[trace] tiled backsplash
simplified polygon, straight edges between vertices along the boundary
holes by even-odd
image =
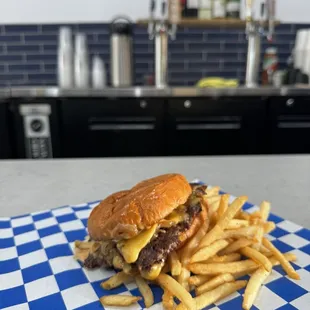
[[[243,29],[213,28],[184,28],[178,30],[177,39],[169,43],[169,85],[194,85],[200,78],[210,76],[218,76],[230,78],[237,78],[243,81],[245,73],[247,44]],[[58,30],[61,25],[1,25],[0,30],[0,86],[21,85],[57,85],[57,48]],[[154,41],[149,41],[146,28],[135,26],[134,39],[135,84],[143,85],[145,75],[152,75],[154,71]],[[80,31],[87,33],[90,56],[97,54],[101,56],[105,62],[109,71],[110,48],[109,39],[109,24],[76,24],[70,25],[74,32]],[[281,66],[284,67],[287,59],[293,47],[297,29],[307,27],[307,25],[283,24],[277,27],[275,40],[272,45],[277,47]],[[263,40],[262,55],[268,43]]]

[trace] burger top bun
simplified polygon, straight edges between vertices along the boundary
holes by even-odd
[[[101,202],[98,206],[93,209],[88,220],[88,229],[90,237],[94,240],[127,239],[134,237],[141,231],[157,223],[162,219],[169,215],[174,209],[186,202],[192,191],[191,187],[183,175],[177,174],[166,174],[149,179],[141,182],[129,190],[120,191],[109,196]]]

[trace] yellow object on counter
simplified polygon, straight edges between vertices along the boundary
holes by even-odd
[[[211,88],[234,88],[239,86],[239,81],[236,79],[226,79],[217,77],[214,77],[210,78],[203,78],[200,80],[198,82],[196,86],[200,88],[210,87]]]

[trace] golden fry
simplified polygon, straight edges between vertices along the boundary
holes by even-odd
[[[116,274],[110,278],[106,281],[101,283],[101,287],[106,290],[110,290],[115,288],[123,284],[133,280],[132,276],[129,275],[122,271]]]
[[[163,301],[163,308],[166,310],[171,310],[175,309],[174,297],[173,296],[169,291],[165,289],[164,292],[162,299]]]
[[[233,238],[240,238],[245,237],[253,240],[259,227],[257,226],[250,226],[248,227],[244,227],[232,230],[228,230],[224,231],[223,237],[224,239]]]
[[[221,299],[246,286],[247,282],[248,281],[234,281],[236,282],[225,283],[216,288],[212,290],[202,294],[194,298],[196,304],[196,308],[195,309],[199,310],[204,308]],[[175,309],[180,310],[186,310],[186,306],[183,304],[181,304]]]
[[[188,309],[195,309],[196,307],[195,303],[190,293],[174,279],[168,275],[164,274],[160,274],[156,280],[160,285],[163,288],[170,291],[173,295],[177,297]]]
[[[241,255],[238,253],[232,253],[230,254],[218,256],[216,255],[211,258],[206,262],[204,263],[225,263],[239,261],[241,259]]]
[[[249,221],[245,220],[237,219],[233,219],[228,225],[226,229],[230,229],[229,230],[233,229],[237,229],[243,227],[248,227],[249,225]]]
[[[216,241],[210,245],[197,251],[192,257],[190,261],[191,263],[204,261],[207,260],[213,256],[218,252],[226,247],[229,243],[229,242],[223,239],[221,239]]]
[[[276,258],[281,264],[283,268],[286,272],[290,278],[297,280],[301,279],[300,278],[299,274],[297,273],[289,262],[285,257],[269,240],[264,237],[262,243],[263,241],[263,244],[266,248],[274,253],[274,255]]]
[[[254,238],[257,242],[256,241],[253,245],[252,243],[252,248],[257,249],[255,250],[260,250],[263,236],[264,234],[264,228],[261,226],[259,226],[257,230]]]
[[[195,276],[191,276],[188,281],[189,283],[189,285],[194,286],[199,286],[208,281],[211,279],[211,276],[201,275],[193,275]]]
[[[128,306],[135,303],[143,298],[129,295],[107,295],[109,296],[104,296],[100,298],[100,301],[103,306]]]
[[[223,263],[212,263],[208,264],[196,263],[189,265],[189,270],[196,274],[210,275],[214,275],[224,273],[235,273],[242,272],[249,269],[254,267],[258,268],[259,266],[253,261],[249,259],[248,260],[238,261],[239,262]]]
[[[198,295],[199,295],[206,292],[211,290],[227,282],[232,282],[235,280],[233,276],[231,274],[227,273],[225,274],[221,274],[213,278],[209,281],[197,287],[195,291],[197,296]]]
[[[260,206],[260,210],[261,218],[264,222],[266,222],[269,216],[271,207],[270,202],[266,201],[263,201]]]
[[[267,222],[263,224],[264,228],[264,232],[267,234],[274,230],[276,227],[275,223],[273,222]]]
[[[188,291],[190,291],[190,288],[188,280],[189,280],[190,276],[190,271],[183,267],[180,274],[177,278],[177,280],[180,284],[181,285]]]
[[[215,187],[210,187],[209,189],[209,187],[205,190],[205,194],[208,196],[210,196],[219,195],[220,187],[218,186],[213,186]]]
[[[229,200],[230,195],[226,194],[225,194],[221,196],[221,198],[218,210],[217,211],[217,221],[219,221],[219,219],[223,216],[227,209],[228,208]]]
[[[245,290],[244,298],[242,306],[244,310],[249,310],[252,306],[258,293],[261,286],[268,276],[270,275],[271,271],[268,271],[261,267],[261,268],[257,269],[251,276],[247,286]]]
[[[137,276],[135,279],[137,285],[141,294],[142,294],[144,301],[145,305],[147,308],[151,307],[154,303],[154,297],[153,293],[151,289],[147,283],[141,276]]]
[[[243,219],[249,221],[250,219],[250,214],[244,211],[240,210],[238,216],[238,218]]]
[[[204,247],[209,245],[222,236],[224,230],[233,218],[239,211],[248,198],[247,196],[243,196],[236,198],[230,206],[225,212],[218,222],[211,231],[209,231],[201,241],[199,247],[200,248]]]
[[[181,262],[179,260],[177,253],[174,251],[170,253],[169,258],[169,262],[172,276],[176,276],[180,275],[182,267]]]
[[[233,253],[243,248],[252,244],[253,242],[253,241],[244,237],[242,238],[241,238],[232,243],[220,252],[221,255],[225,255]]]
[[[270,272],[272,268],[272,265],[268,258],[262,254],[258,251],[254,249],[249,247],[244,247],[246,248],[241,249],[241,254],[251,259],[257,263],[258,264],[262,265],[266,270],[266,271]]]

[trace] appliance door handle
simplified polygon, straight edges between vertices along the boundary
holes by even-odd
[[[155,128],[155,124],[149,123],[127,124],[129,123],[98,123],[96,124],[90,124],[89,126],[89,130],[94,131],[133,131],[150,130],[154,130]]]
[[[277,124],[277,128],[282,129],[295,129],[310,128],[310,121],[279,121]]]
[[[231,123],[227,122],[223,123],[180,123],[176,125],[176,129],[179,130],[183,131],[188,130],[237,130],[241,129],[241,125],[240,123],[230,122]]]

